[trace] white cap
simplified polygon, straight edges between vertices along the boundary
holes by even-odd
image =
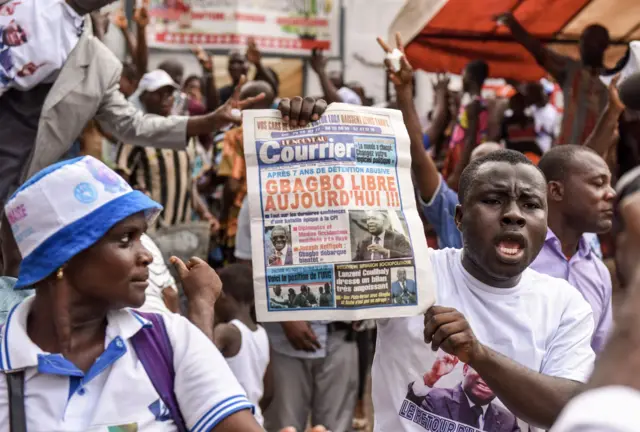
[[[154,92],[164,87],[170,86],[176,89],[180,88],[178,86],[167,72],[163,70],[158,69],[147,73],[142,77],[139,83],[138,87],[137,92],[141,93],[146,92]]]

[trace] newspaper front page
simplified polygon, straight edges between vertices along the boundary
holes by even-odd
[[[256,312],[259,321],[316,320],[354,320],[409,316],[424,312],[435,300],[428,250],[422,223],[418,214],[410,171],[411,160],[409,138],[400,112],[395,110],[368,108],[343,104],[332,104],[320,119],[304,128],[291,130],[282,120],[278,110],[251,110],[244,113],[244,147],[246,159],[251,225]]]

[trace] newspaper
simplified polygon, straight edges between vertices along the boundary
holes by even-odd
[[[400,111],[333,103],[318,121],[304,128],[292,130],[282,120],[278,110],[251,110],[244,113],[244,148],[247,166],[256,311],[260,321],[314,320],[354,320],[409,316],[424,312],[434,301],[434,291],[428,252],[423,226],[417,211],[410,171],[411,164],[409,139]]]
[[[325,50],[329,56],[339,56],[341,41],[340,22],[340,2],[336,0],[151,0],[149,13],[151,20],[147,30],[148,45],[153,48],[186,50],[195,45],[214,50],[245,49],[249,37],[253,37],[257,45],[263,53],[279,55],[309,56],[314,48]]]

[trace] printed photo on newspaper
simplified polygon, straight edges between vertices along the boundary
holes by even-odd
[[[316,320],[353,320],[410,316],[425,312],[434,302],[434,291],[428,250],[422,223],[417,211],[410,169],[411,164],[409,138],[399,111],[333,103],[320,119],[304,128],[290,129],[277,110],[251,110],[244,113],[243,126],[250,212],[256,311],[259,321]]]

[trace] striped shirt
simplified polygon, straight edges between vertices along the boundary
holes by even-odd
[[[144,190],[152,199],[161,204],[164,208],[153,226],[149,228],[150,233],[161,227],[168,227],[191,221],[192,211],[191,199],[193,164],[195,153],[195,146],[192,138],[185,150],[160,149],[149,147],[140,147],[121,143],[118,147],[116,159],[116,170],[120,171],[125,174],[132,186]]]

